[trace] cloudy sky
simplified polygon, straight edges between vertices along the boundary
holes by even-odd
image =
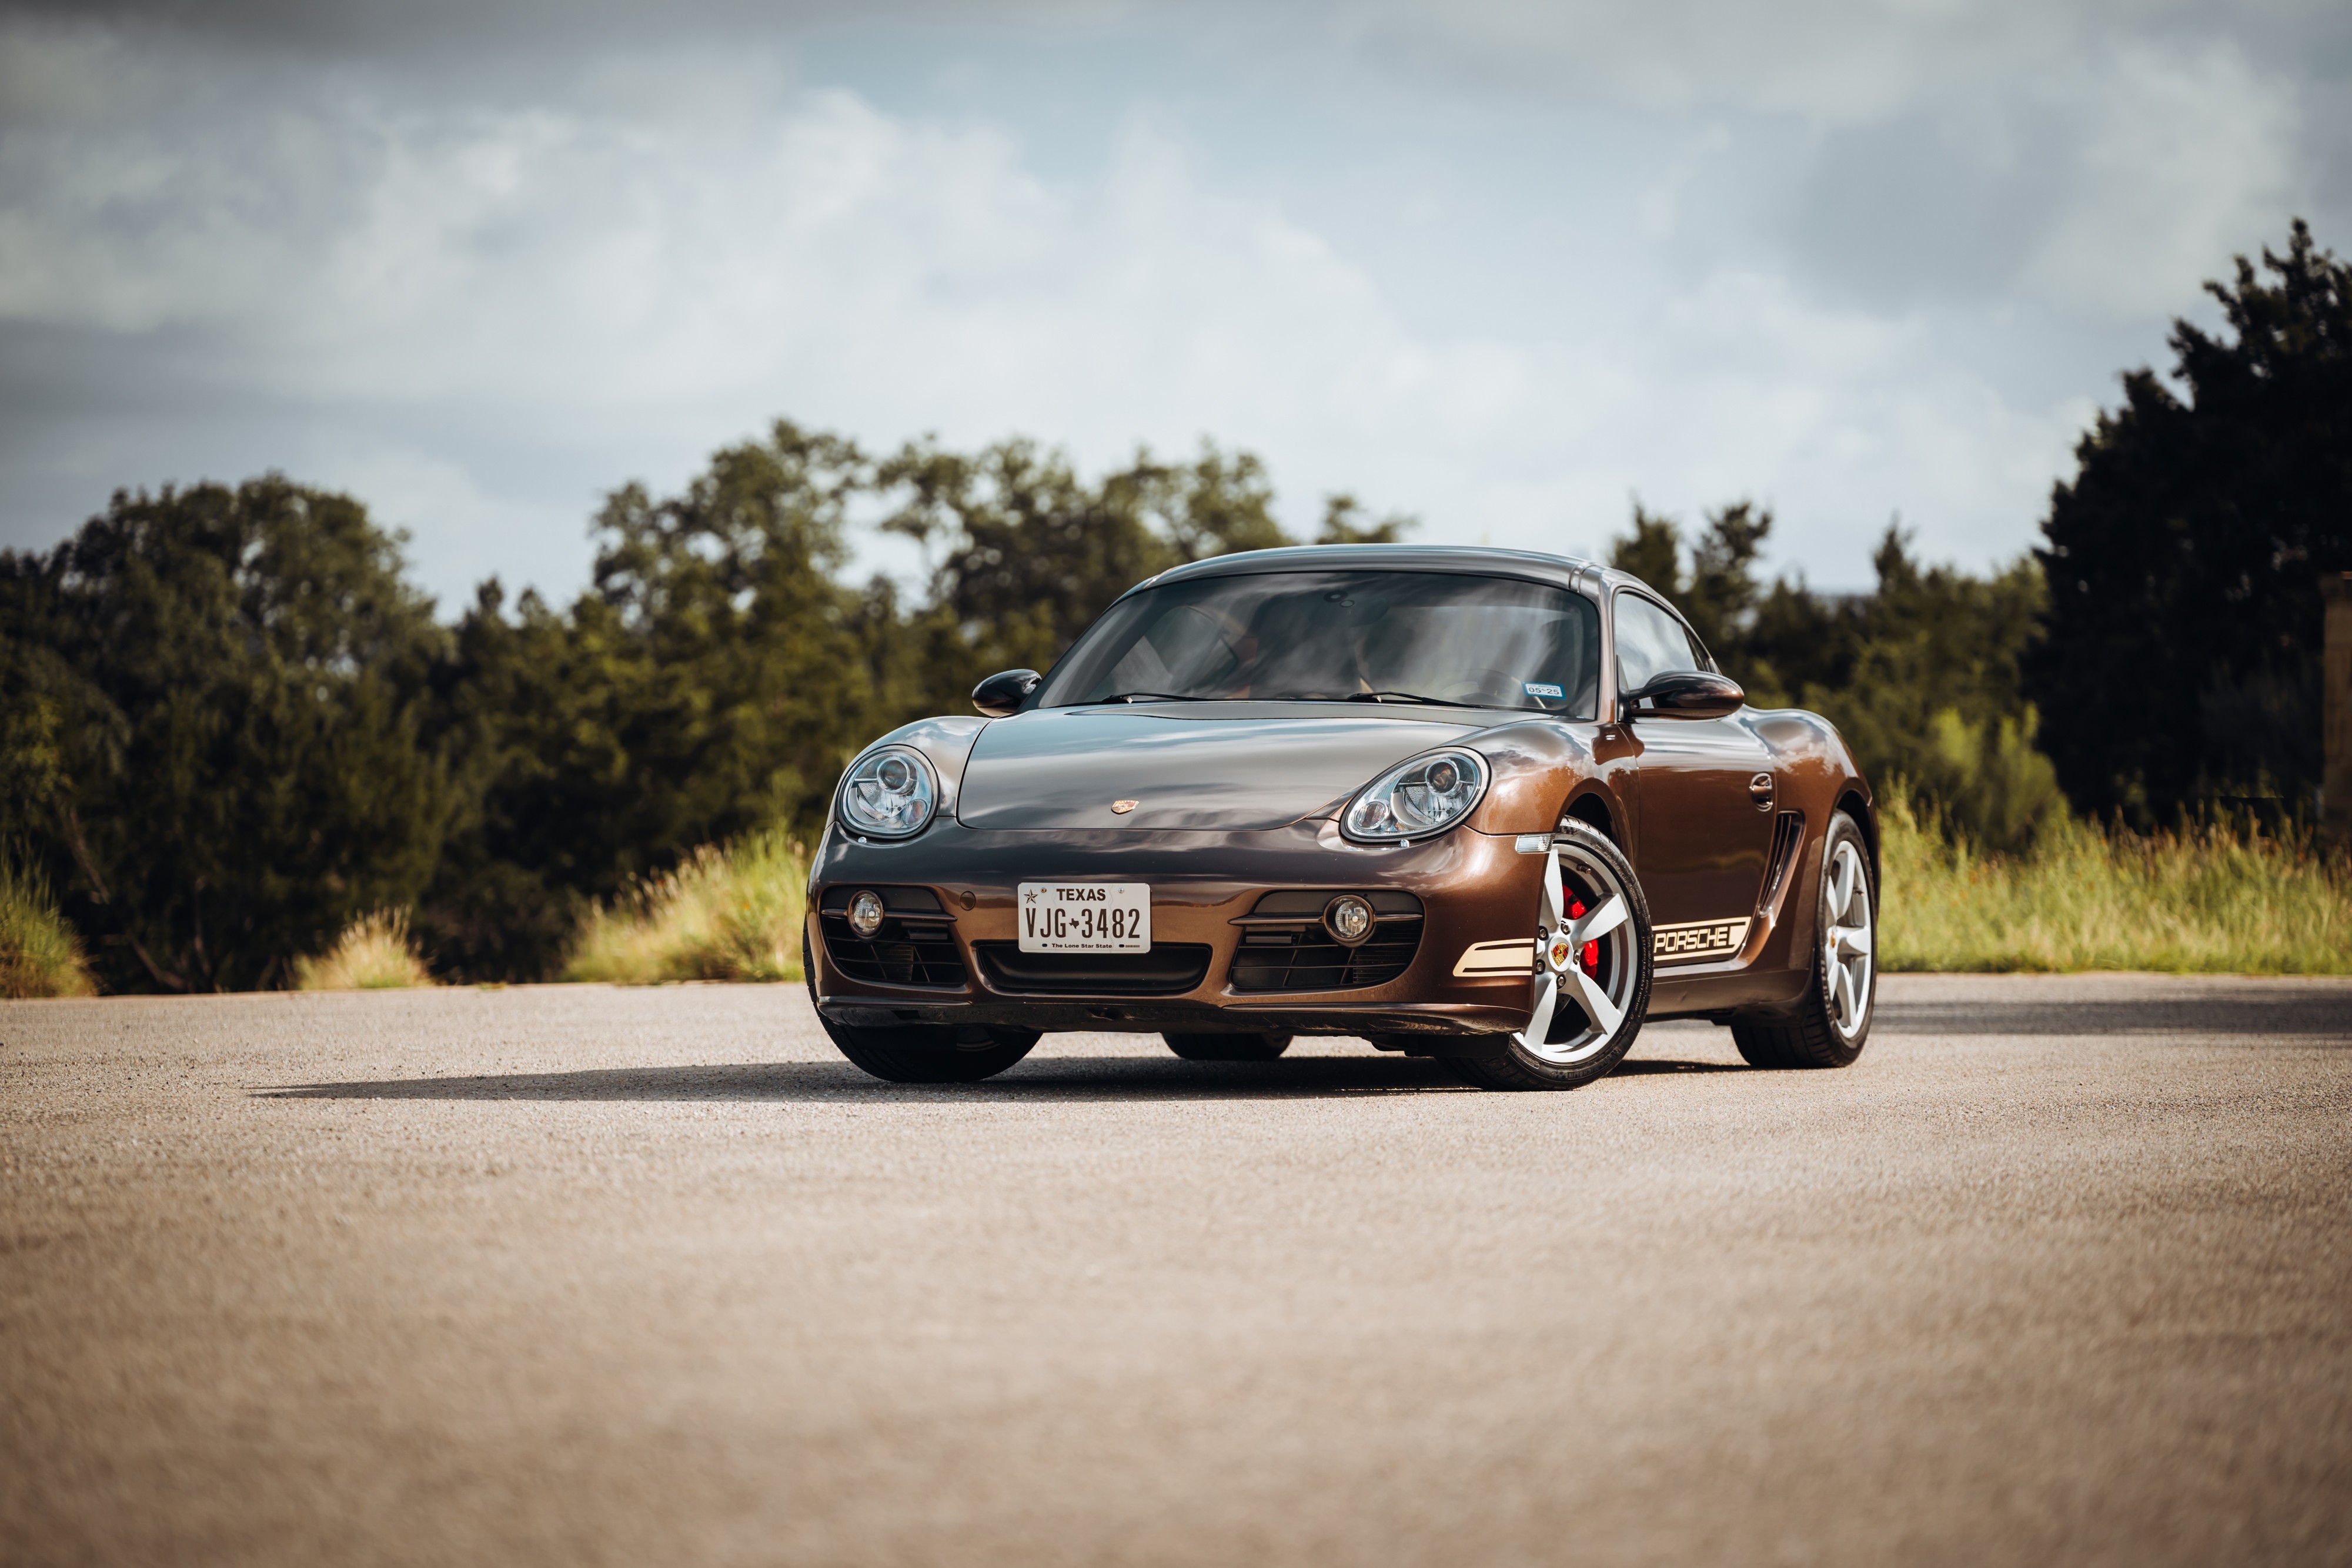
[[[1211,437],[1262,453],[1298,527],[1335,488],[1423,518],[1420,537],[1590,551],[1623,526],[1631,496],[1681,515],[1745,495],[1778,509],[1773,560],[1830,588],[1866,584],[1871,544],[1897,513],[1929,554],[1981,567],[2024,549],[2077,437],[2126,366],[2164,361],[2168,319],[2209,315],[2198,286],[2308,215],[2324,245],[2352,250],[2352,7],[2333,0],[2212,5],[2150,0],[1400,1],[1360,5],[946,5],[291,0],[49,6],[0,4],[0,545],[47,545],[124,487],[280,470],[355,493],[413,534],[417,575],[447,601],[488,573],[567,593],[583,580],[596,497],[630,477],[667,489],[779,413],[886,446],[927,431],[961,444],[1022,432],[1066,447],[1088,468]]]

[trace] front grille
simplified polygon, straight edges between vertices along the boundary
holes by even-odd
[[[985,942],[973,944],[982,977],[990,988],[1006,994],[1092,996],[1175,996],[1195,989],[1205,977],[1213,949],[1205,944],[1155,944],[1149,951],[1139,953],[1024,953],[1016,942]]]
[[[929,888],[873,887],[883,897],[887,915],[873,939],[861,939],[851,931],[846,919],[847,904],[858,887],[846,885],[826,889],[820,901],[820,925],[830,962],[845,978],[866,983],[959,990],[968,988],[969,977],[952,935],[952,920]]]
[[[1402,976],[1416,954],[1423,921],[1419,899],[1402,892],[1335,889],[1268,893],[1238,922],[1244,931],[1230,969],[1230,985],[1236,992],[1291,992],[1357,989],[1385,984]],[[1352,949],[1335,941],[1322,924],[1322,914],[1332,899],[1352,890],[1371,904],[1377,919],[1371,936]]]

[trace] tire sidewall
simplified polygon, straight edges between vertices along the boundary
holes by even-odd
[[[1848,1066],[1860,1055],[1874,1025],[1876,992],[1881,970],[1875,954],[1883,913],[1876,872],[1867,840],[1847,811],[1833,812],[1823,840],[1816,892],[1812,955],[1813,1002],[1819,1011],[1827,1042],[1828,1065]],[[1841,842],[1853,841],[1862,864],[1865,890],[1870,902],[1873,951],[1863,1028],[1850,1039],[1837,1029],[1827,949],[1827,935],[1832,920],[1829,902],[1832,863]]]

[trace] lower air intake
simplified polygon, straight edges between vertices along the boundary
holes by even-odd
[[[1299,890],[1266,894],[1242,921],[1243,934],[1230,969],[1230,985],[1234,992],[1297,992],[1358,989],[1386,984],[1403,974],[1417,952],[1423,925],[1422,905],[1412,894],[1391,890],[1360,892],[1375,910],[1375,924],[1370,938],[1353,948],[1336,941],[1322,923],[1323,911],[1346,890]]]
[[[983,942],[973,945],[982,978],[990,988],[1003,994],[1120,997],[1180,995],[1196,988],[1205,977],[1213,949],[1202,944],[1157,944],[1143,953],[1024,953],[1016,942]]]

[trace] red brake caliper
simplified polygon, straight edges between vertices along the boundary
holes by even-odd
[[[1599,962],[1599,950],[1597,939],[1584,944],[1580,956],[1581,966],[1587,974],[1597,976]],[[1571,920],[1580,919],[1587,913],[1587,906],[1571,894],[1569,914]]]

